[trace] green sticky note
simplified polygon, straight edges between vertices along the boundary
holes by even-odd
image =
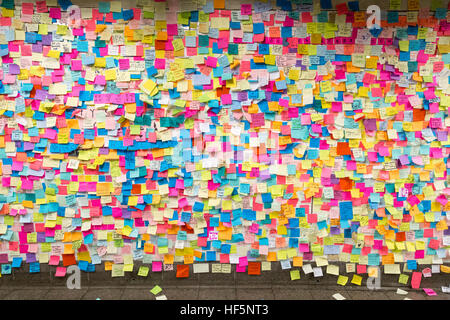
[[[399,283],[404,284],[406,285],[408,281],[409,277],[408,275],[404,274],[400,274],[399,279]]]
[[[437,8],[441,8],[443,7],[442,2],[441,0],[432,0],[431,3],[431,11],[436,11]]]
[[[133,135],[139,135],[140,133],[140,125],[131,125],[130,128],[130,134]]]
[[[390,0],[390,10],[400,10],[401,8],[401,0]]]
[[[298,270],[291,270],[290,273],[291,278],[292,282],[294,280],[299,280],[300,278],[300,271]]]
[[[154,13],[152,12],[144,11],[143,13],[144,19],[153,19],[154,17]]]
[[[156,295],[162,291],[161,287],[160,287],[157,285],[156,285],[149,291],[153,294]]]
[[[142,276],[145,277],[147,276],[149,271],[149,267],[143,266],[141,266],[138,271],[138,276]]]

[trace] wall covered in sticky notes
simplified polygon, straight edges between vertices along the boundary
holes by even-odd
[[[388,273],[399,273],[397,264],[414,271],[424,264],[446,265],[450,243],[448,199],[450,76],[450,26],[446,1],[435,0],[423,7],[416,1],[383,3],[380,25],[369,30],[366,26],[368,15],[357,0],[336,5],[330,1],[297,0],[265,1],[190,1],[138,0],[132,8],[118,1],[96,3],[94,7],[80,5],[69,17],[70,0],[28,1],[1,0],[0,29],[0,160],[0,260],[2,271],[27,265],[30,272],[39,272],[41,264],[50,264],[63,276],[67,266],[77,264],[84,272],[111,271],[114,277],[137,271],[137,262],[150,265],[139,269],[142,277],[151,272],[177,270],[177,277],[189,277],[189,264],[212,263],[214,272],[246,272],[254,276],[271,269],[269,263],[280,263],[283,270],[295,267],[322,275],[321,267],[332,261],[346,262],[348,273],[387,264]],[[327,273],[339,275],[339,267],[329,265]],[[350,278],[341,274],[338,283],[345,286]],[[301,279],[298,270],[291,270],[291,280]],[[360,286],[361,276],[353,276],[350,282]]]

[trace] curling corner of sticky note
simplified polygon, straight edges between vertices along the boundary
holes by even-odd
[[[153,80],[149,79],[145,79],[138,87],[148,95],[153,96],[157,94],[159,90],[157,88],[156,84]]]

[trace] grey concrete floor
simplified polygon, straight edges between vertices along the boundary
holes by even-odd
[[[177,278],[174,271],[150,273],[145,278],[137,275],[137,266],[134,272],[126,272],[123,277],[111,277],[111,272],[105,272],[100,269],[91,273],[81,272],[81,289],[68,289],[66,285],[67,277],[59,278],[54,276],[55,268],[43,266],[40,273],[30,274],[26,268],[14,269],[12,274],[0,276],[0,300],[98,300],[156,300],[156,296],[149,291],[157,284],[163,289],[157,296],[165,295],[168,300],[188,300],[195,301],[218,300],[327,300],[336,301],[333,295],[339,293],[347,300],[382,300],[389,301],[409,299],[416,300],[450,300],[450,294],[442,292],[441,286],[450,286],[450,274],[440,273],[428,278],[422,278],[421,288],[430,288],[437,292],[437,296],[427,296],[423,289],[412,289],[409,281],[407,285],[399,284],[399,275],[382,274],[379,290],[369,290],[367,286],[368,276],[364,273],[361,287],[351,283],[350,273],[348,283],[344,286],[337,285],[337,276],[326,274],[322,277],[316,278],[312,275],[301,272],[301,279],[292,281],[288,270],[281,270],[279,266],[274,264],[271,271],[262,272],[260,276],[254,276],[243,273],[232,272],[228,274],[214,273],[190,273],[189,278]],[[396,294],[397,288],[407,291],[407,295]]]
[[[68,289],[64,287],[47,287],[43,286],[29,287],[18,287],[0,288],[0,300],[120,300],[156,300],[156,296],[165,295],[168,300],[335,300],[332,295],[339,293],[348,300],[402,300],[406,297],[413,300],[450,300],[450,294],[442,292],[440,288],[434,288],[437,296],[427,296],[423,290],[401,288],[409,293],[404,296],[396,293],[397,288],[392,287],[375,290],[370,290],[364,287],[316,286],[300,285],[295,286],[291,285],[283,286],[277,286],[199,286],[161,286],[162,292],[155,296],[149,291],[154,287],[128,286],[115,287],[107,286],[83,287],[79,289]]]

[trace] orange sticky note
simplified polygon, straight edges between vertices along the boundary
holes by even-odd
[[[214,0],[214,8],[217,9],[225,9],[225,0]]]
[[[248,274],[251,275],[260,275],[261,273],[261,263],[259,262],[249,262],[248,265]]]
[[[189,265],[177,265],[177,270],[176,277],[179,278],[185,278],[189,277]]]

